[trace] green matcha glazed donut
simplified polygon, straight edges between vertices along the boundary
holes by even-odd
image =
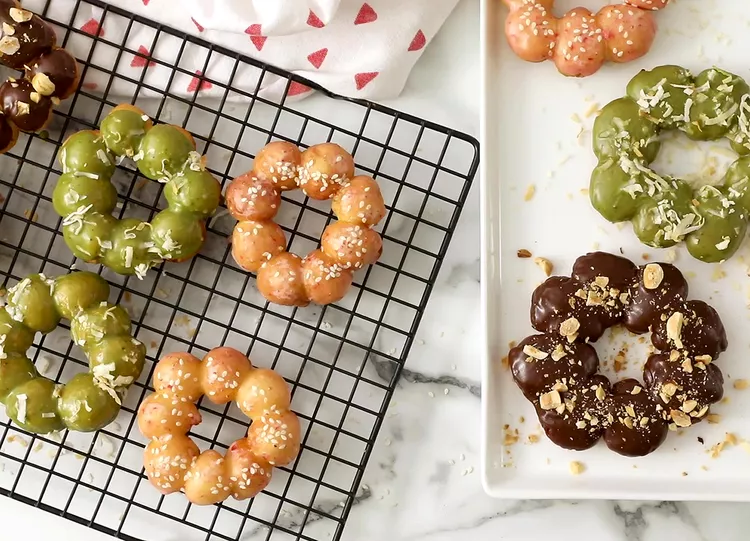
[[[166,124],[155,125],[139,108],[129,105],[118,105],[104,118],[98,131],[81,131],[70,136],[61,147],[59,158],[63,171],[53,192],[53,204],[56,211],[63,219],[63,234],[66,243],[75,256],[89,263],[100,263],[122,275],[135,275],[142,280],[150,268],[164,261],[184,261],[193,257],[202,247],[205,237],[205,219],[213,215],[220,203],[221,185],[205,168],[204,157],[198,153],[192,136],[182,128]],[[150,223],[135,218],[115,219],[112,214],[117,202],[117,192],[111,181],[117,159],[133,159],[140,173],[146,177],[164,183],[168,208],[158,213]]]
[[[707,69],[693,77],[689,71],[678,66],[667,65],[637,74],[627,85],[627,96],[613,101],[605,106],[595,121],[593,132],[593,149],[599,161],[590,179],[590,200],[595,209],[610,222],[630,221],[639,240],[650,247],[669,247],[684,241],[690,254],[703,262],[719,262],[728,259],[736,252],[745,236],[750,208],[750,89],[742,78],[717,68]],[[675,129],[683,132],[692,140],[711,141],[726,138],[739,157],[730,167],[719,186],[705,185],[694,191],[684,180],[658,174],[650,167],[660,148],[659,133]]]
[[[63,429],[86,432],[98,430],[115,419],[120,409],[122,397],[133,382],[140,376],[145,360],[145,346],[131,335],[131,321],[125,309],[107,302],[110,290],[106,281],[96,274],[88,272],[78,272],[52,279],[40,274],[28,276],[7,291],[7,304],[0,309],[0,401],[5,405],[7,415],[17,424],[29,432],[43,434]],[[83,350],[89,362],[89,372],[77,374],[66,384],[60,384],[39,375],[26,353],[31,346],[36,332],[47,334],[57,327],[61,319],[70,320],[72,338]]]

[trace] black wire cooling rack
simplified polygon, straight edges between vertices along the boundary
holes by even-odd
[[[55,25],[60,43],[79,58],[84,81],[78,93],[57,107],[49,133],[21,137],[14,150],[0,157],[0,273],[5,288],[34,271],[53,276],[84,268],[99,272],[112,284],[112,300],[129,309],[138,338],[148,346],[148,360],[140,381],[132,387],[116,422],[95,434],[62,433],[45,436],[28,435],[0,413],[0,493],[122,539],[240,540],[339,539],[392,394],[478,166],[476,141],[465,135],[379,105],[334,96],[309,81],[95,0],[28,0],[23,4]],[[225,215],[212,218],[204,250],[188,263],[162,265],[141,281],[77,262],[63,244],[59,218],[52,209],[51,194],[60,172],[55,156],[62,141],[73,131],[92,128],[118,103],[135,103],[157,120],[182,125],[193,133],[213,173],[224,183],[250,168],[254,151],[273,139],[292,141],[303,147],[334,140],[352,152],[359,170],[378,178],[390,212],[381,226],[385,250],[378,264],[358,273],[349,296],[334,306],[293,309],[267,304],[254,288],[254,277],[235,266],[226,237],[234,223]],[[246,351],[255,364],[277,369],[293,387],[293,407],[303,421],[303,449],[294,465],[276,470],[271,485],[253,500],[202,507],[188,505],[182,494],[162,497],[141,473],[144,442],[135,422],[136,407],[148,392],[153,365],[166,351],[189,350],[199,356],[220,344]],[[303,255],[316,247],[323,228],[331,221],[330,205],[307,200],[300,192],[287,192],[278,220],[288,235],[291,250]],[[42,374],[61,382],[86,369],[85,358],[70,342],[68,329],[62,327],[36,342],[30,354]],[[201,447],[223,450],[246,431],[247,422],[235,406],[219,407],[201,402],[203,422],[191,432]],[[159,184],[147,181],[123,164],[116,173],[122,215],[150,219],[164,202]],[[91,18],[121,30],[102,34],[84,24]],[[280,99],[265,98],[261,89],[270,81],[279,89]],[[309,87],[321,94],[295,103],[291,96]],[[128,77],[118,66],[142,65],[139,77]],[[215,100],[198,100],[200,89],[210,83]],[[188,61],[206,62],[198,75]],[[210,60],[222,69],[205,72]],[[147,53],[138,47],[148,39]]]

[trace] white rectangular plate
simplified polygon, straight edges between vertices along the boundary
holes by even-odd
[[[735,256],[721,266],[698,263],[681,246],[674,250],[650,250],[636,240],[628,223],[624,228],[608,223],[591,207],[586,191],[596,161],[591,148],[591,129],[597,108],[625,94],[626,83],[640,70],[664,64],[679,64],[696,73],[715,65],[750,80],[750,31],[746,0],[681,0],[656,15],[660,31],[648,56],[625,65],[606,65],[598,74],[580,81],[559,76],[552,63],[532,64],[520,61],[509,49],[503,32],[506,9],[499,0],[485,0],[482,7],[485,79],[482,177],[483,245],[483,315],[487,345],[483,368],[483,483],[491,496],[509,498],[568,498],[750,501],[750,452],[741,444],[727,447],[714,459],[709,450],[732,433],[741,441],[750,438],[750,391],[734,390],[733,381],[750,377],[750,346],[747,269],[750,262],[750,239]],[[623,254],[636,262],[672,259],[688,277],[691,298],[704,300],[718,309],[726,328],[730,346],[717,362],[724,371],[727,401],[712,409],[722,417],[718,424],[703,423],[678,433],[671,432],[663,447],[645,458],[631,459],[614,454],[602,443],[585,452],[565,451],[544,438],[531,405],[521,395],[501,360],[508,353],[509,343],[530,335],[529,309],[532,290],[546,277],[531,259],[518,259],[516,252],[523,248],[554,263],[554,274],[568,275],[575,258],[595,249]],[[680,175],[715,168],[713,179],[721,178],[728,162],[726,144],[690,144],[682,136],[664,144],[657,166],[661,172]],[[607,334],[595,345],[610,379],[640,375],[647,354],[645,346],[623,332]],[[611,362],[624,343],[632,344],[627,354],[628,370],[614,374]],[[586,469],[576,477],[569,472],[570,461],[580,461]],[[558,1],[560,12],[575,6],[572,1]],[[605,3],[590,1],[583,4],[594,11]]]

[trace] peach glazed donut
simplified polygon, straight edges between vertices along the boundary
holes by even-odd
[[[202,361],[189,353],[171,353],[162,358],[155,368],[153,382],[155,391],[142,402],[138,410],[137,419],[140,432],[150,440],[144,452],[144,467],[150,483],[164,495],[183,491],[189,501],[197,505],[211,505],[225,500],[230,496],[238,500],[252,498],[270,483],[273,467],[289,465],[299,454],[301,436],[299,420],[290,409],[290,391],[284,379],[272,369],[254,368],[246,356],[233,348],[221,347],[209,351]],[[245,438],[235,441],[224,456],[214,449],[202,452],[186,433],[203,420],[195,403],[203,394],[214,404],[224,404],[233,401],[252,421]]]
[[[505,26],[506,38],[513,52],[523,60],[536,63],[551,59],[563,75],[575,77],[585,77],[596,73],[606,61],[626,63],[644,56],[651,49],[658,27],[652,13],[667,6],[670,0],[627,0],[623,3],[607,5],[594,14],[582,6],[571,10],[559,18],[553,14],[554,0],[503,0],[510,10]]]
[[[580,451],[591,448],[602,438],[611,452],[630,457],[644,456],[654,451],[665,441],[668,431],[687,428],[706,418],[711,406],[722,399],[724,378],[715,361],[728,345],[724,327],[718,313],[702,300],[688,300],[688,285],[682,273],[673,264],[651,263],[637,267],[627,258],[604,252],[592,252],[576,259],[571,277],[552,276],[533,292],[530,314],[532,327],[540,334],[530,335],[510,350],[509,361],[514,380],[526,399],[534,404],[538,418],[548,438],[559,447]],[[599,371],[599,359],[593,345],[608,328],[619,324],[636,335],[651,332],[651,342],[658,352],[651,354],[645,363],[643,384],[630,377],[612,384]]]
[[[259,151],[252,171],[234,179],[226,191],[226,205],[232,216],[238,220],[232,236],[232,253],[237,264],[249,272],[257,272],[257,287],[266,300],[280,305],[305,306],[311,302],[322,305],[337,302],[345,296],[353,281],[353,272],[377,261],[382,254],[382,238],[373,229],[386,214],[385,203],[377,182],[369,176],[354,176],[355,165],[352,156],[337,144],[329,143],[315,145],[302,152],[291,142],[272,142]],[[281,203],[281,192],[300,188],[308,197],[318,200],[332,199],[332,209],[339,221],[328,225],[322,235],[321,247],[302,258],[286,251],[286,238],[282,229],[273,221]]]

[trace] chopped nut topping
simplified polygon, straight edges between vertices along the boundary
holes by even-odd
[[[55,91],[55,85],[46,74],[41,72],[37,72],[33,77],[31,83],[35,91],[44,96],[48,96],[52,95]]]
[[[585,290],[583,289],[579,289],[575,292],[575,296],[582,299],[587,299],[587,294]]]
[[[674,342],[675,346],[679,349],[683,349],[683,344],[681,340],[681,332],[684,320],[684,315],[680,312],[674,312],[669,318],[666,323],[667,337],[670,340]]]
[[[720,423],[721,419],[721,415],[711,413],[713,414],[710,414],[706,417],[709,424],[716,424]]]
[[[584,420],[580,420],[576,422],[576,427],[580,429],[583,429],[587,427],[587,425],[585,421]]]
[[[539,398],[540,407],[544,410],[550,410],[555,409],[561,406],[562,404],[561,398],[559,392],[555,390],[549,392],[541,395]]]
[[[587,306],[595,306],[603,304],[603,298],[596,292],[592,290],[589,290],[586,301]]]
[[[631,393],[632,395],[636,395],[640,393],[642,390],[643,389],[639,386],[635,386],[632,390]]]
[[[684,412],[686,413],[690,413],[691,412],[697,407],[698,403],[696,400],[686,400],[682,405],[680,409]]]
[[[646,427],[648,424],[650,420],[649,417],[642,417],[639,422],[639,425],[642,427]]]
[[[11,18],[16,22],[20,23],[29,21],[33,17],[33,13],[27,10],[12,7],[9,11]]]
[[[29,95],[30,99],[35,103],[39,103],[41,96],[39,93],[32,91]]]
[[[560,392],[564,392],[568,390],[567,384],[557,381],[553,387],[554,390]]]
[[[693,371],[693,367],[690,359],[688,358],[683,361],[681,365],[683,370],[687,373],[692,373]]]
[[[680,357],[680,355],[679,351],[675,350],[673,350],[670,352],[669,361],[673,362],[677,361]]]
[[[535,191],[536,189],[534,184],[530,184],[527,188],[527,189],[524,195],[524,201],[528,202],[529,201],[534,197]]]
[[[557,361],[565,357],[567,354],[564,350],[563,346],[562,344],[558,344],[553,352],[552,352],[551,356],[554,361]]]
[[[606,397],[606,393],[604,389],[600,384],[596,389],[595,393],[596,397],[599,401],[603,401]]]
[[[548,353],[540,350],[532,345],[525,345],[523,349],[523,353],[533,358],[538,360],[542,360],[548,357]]]
[[[660,396],[664,403],[668,403],[677,391],[677,385],[671,382],[669,382],[662,385],[660,392]]]
[[[530,251],[525,249],[519,249],[517,252],[517,257],[520,258],[530,258],[532,255]]]
[[[632,418],[630,417],[626,417],[622,419],[621,418],[621,422],[628,428],[631,429],[634,427]]]
[[[20,48],[20,44],[17,38],[7,35],[0,38],[0,53],[7,55],[12,55],[16,53]]]
[[[2,25],[2,29],[4,34],[10,36],[14,35],[15,33],[15,28],[7,23],[3,22]]]
[[[632,405],[628,405],[624,407],[626,412],[630,417],[636,417],[636,415]]]
[[[691,411],[691,416],[700,418],[704,416],[707,412],[710,406],[706,405],[705,405],[697,412],[693,411],[692,413]]]
[[[712,357],[709,355],[700,355],[695,357],[695,361],[697,362],[701,362],[705,364],[710,364],[712,361]]]
[[[550,261],[546,259],[541,257],[534,258],[534,263],[542,269],[546,276],[550,276],[553,269],[553,265]]]
[[[590,422],[592,426],[594,426],[598,425],[599,421],[597,417],[593,416],[591,416]]]
[[[646,265],[643,272],[643,278],[644,288],[652,290],[658,288],[664,279],[664,272],[661,266],[655,263],[651,263]]]
[[[619,295],[619,300],[621,304],[627,304],[629,301],[629,294],[626,292],[624,292]]]
[[[585,466],[580,462],[576,461],[572,461],[569,465],[569,469],[571,474],[574,475],[578,475],[584,472],[585,470]]]
[[[676,426],[681,427],[687,427],[691,426],[692,422],[689,416],[683,412],[679,410],[674,410],[670,410],[670,416]]]
[[[609,278],[605,276],[597,276],[594,281],[598,286],[602,288],[606,287],[609,283]]]
[[[739,390],[743,390],[747,389],[750,385],[750,381],[749,383],[748,380],[744,379],[739,379],[734,381],[733,385],[734,389]]]
[[[561,323],[559,331],[562,336],[568,337],[572,336],[576,334],[580,327],[580,323],[575,317],[571,317]]]
[[[19,117],[21,115],[29,114],[30,112],[30,107],[28,103],[20,101],[18,101],[16,105],[17,105],[17,109]]]

